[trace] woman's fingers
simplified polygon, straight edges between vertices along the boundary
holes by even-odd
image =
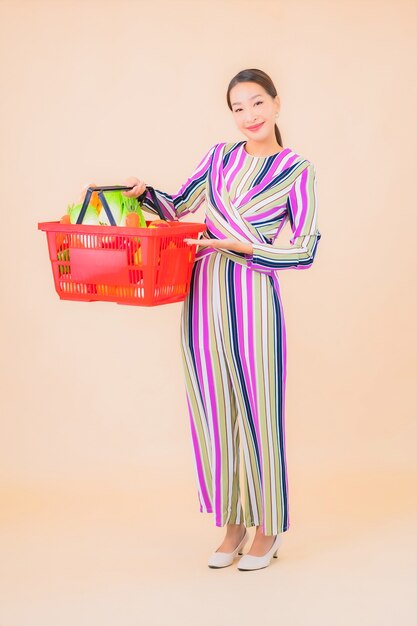
[[[82,191],[80,197],[80,202],[84,202],[83,201],[85,198],[87,191],[88,188],[91,187],[95,187],[98,185],[95,183],[87,183],[83,186]]]
[[[129,190],[123,191],[122,190],[122,194],[128,197],[136,198],[144,192],[146,188],[146,184],[138,178],[134,177],[130,177],[125,180],[124,186],[131,187],[133,188]]]
[[[137,197],[140,194],[137,189],[138,189],[137,185],[135,186],[133,186],[132,189],[128,190],[122,191],[122,195],[133,198]],[[131,185],[127,185],[125,186],[129,186]]]

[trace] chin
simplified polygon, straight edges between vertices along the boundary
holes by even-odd
[[[250,139],[255,142],[259,141],[260,142],[267,140],[270,134],[265,132],[262,132],[262,134],[257,134],[259,133],[254,134]]]
[[[247,137],[248,141],[249,139],[253,141],[262,141],[267,140],[270,135],[272,131],[271,130],[266,128],[261,128],[263,129],[259,132],[254,132],[250,134],[242,133]]]

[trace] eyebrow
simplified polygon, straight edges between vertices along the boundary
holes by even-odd
[[[261,94],[257,94],[253,96],[249,99],[251,100],[255,98],[261,96],[262,98],[262,95]],[[241,104],[241,102],[236,102],[232,103],[232,106],[239,104]]]

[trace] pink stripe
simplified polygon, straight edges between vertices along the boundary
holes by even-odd
[[[207,376],[207,383],[209,388],[210,404],[207,408],[210,413],[207,414],[208,419],[213,423],[213,429],[215,456],[215,463],[213,480],[215,481],[215,508],[216,524],[221,524],[222,520],[221,479],[222,466],[221,465],[221,454],[219,428],[218,424],[219,420],[218,409],[216,401],[214,379],[212,367],[212,362],[209,356],[210,352],[213,348],[210,344],[209,338],[208,307],[212,305],[208,301],[208,286],[209,282],[208,271],[208,262],[200,266],[202,270],[201,280],[203,285],[203,298],[201,303],[203,322],[203,330],[204,360],[206,366]]]
[[[253,294],[253,278],[252,271],[248,269],[247,274],[248,281],[247,282],[248,287],[247,292],[247,306],[248,328],[249,343],[248,347],[249,351],[250,371],[250,377],[253,382],[253,390],[254,388],[252,409],[260,458],[259,459],[259,466],[261,485],[262,489],[263,477],[263,460],[258,413],[258,399],[256,395],[256,386],[254,382],[256,378],[256,367],[254,357],[255,352],[254,341],[254,334],[255,332],[253,318],[254,313]]]
[[[242,285],[243,279],[247,280],[247,271],[243,276],[243,265],[236,264],[234,269],[236,289],[235,293],[237,318],[236,322],[238,330],[238,335],[242,340],[242,346],[240,350],[240,356],[244,371],[245,380],[248,381],[248,389],[250,398],[251,406],[254,407],[253,379],[251,378],[244,350],[244,337],[245,335],[243,323],[243,319],[248,317],[247,305],[244,310],[244,306],[242,296]]]
[[[194,349],[195,365],[197,372],[198,385],[197,385],[196,394],[200,393],[200,387],[201,389],[201,398],[206,416],[208,413],[208,407],[202,386],[203,376],[203,372],[201,360],[201,353],[199,349]],[[193,297],[192,316],[192,345],[196,348],[199,344],[198,312],[199,310],[199,298],[197,294]],[[196,287],[200,284],[201,276],[198,275],[203,267],[199,265],[196,269],[195,283]],[[203,477],[204,490],[207,494],[207,486]],[[210,504],[210,497],[208,496],[208,501]]]
[[[209,229],[214,234],[220,239],[226,238],[222,235],[224,235],[223,231],[219,230],[210,219],[207,215],[206,218],[205,223]]]
[[[216,208],[228,222],[234,231],[243,237],[244,240],[250,240],[248,234],[249,234],[247,229],[242,229],[225,206],[221,192],[224,188],[223,165],[223,148],[225,144],[218,144],[218,146],[213,157],[213,169],[212,167],[213,176],[211,188],[213,192]]]
[[[225,144],[220,144],[213,157],[213,165],[214,163],[213,171],[214,179],[212,182],[212,189],[214,197],[216,201],[215,204],[217,209],[225,218],[236,232],[243,236],[244,239],[247,239],[247,232],[239,228],[232,216],[226,209],[221,192],[224,186],[223,169],[222,165],[223,159],[223,148]]]
[[[215,248],[209,247],[204,247],[206,248],[202,248],[196,253],[195,258],[195,262],[202,260],[202,259],[216,251]]]
[[[205,482],[205,478],[203,470],[203,465],[200,451],[199,446],[197,434],[195,429],[195,425],[192,416],[192,412],[191,408],[190,401],[187,394],[187,400],[189,412],[192,436],[193,445],[196,459],[197,471],[199,480],[200,490],[202,493],[203,498],[205,507],[208,512],[212,512],[212,507],[210,498],[207,491],[207,487]],[[201,498],[200,500],[200,511],[204,510],[201,504]],[[199,497],[200,499],[200,492]]]
[[[246,217],[243,213],[245,219],[249,222],[256,222],[267,218],[276,215],[277,219],[283,216],[286,212],[286,204],[282,205],[279,205],[269,209],[268,211],[263,212],[257,212],[253,214]],[[284,209],[283,213],[279,214],[278,211]]]
[[[264,187],[276,176],[280,173],[279,170],[281,164],[286,156],[291,150],[288,148],[284,148],[277,156],[272,163],[270,167],[267,172],[267,174],[263,176],[262,181],[251,188],[248,192],[239,202],[240,206],[248,202],[258,191],[260,187]],[[283,171],[288,167],[287,162],[282,170]]]
[[[237,150],[236,151],[236,157],[240,157],[236,168],[230,177],[227,181],[226,186],[227,191],[230,192],[231,187],[236,176],[240,171],[243,164],[245,160],[245,154],[246,154],[243,148],[243,146],[240,146],[242,147]],[[229,167],[228,170],[230,169]]]
[[[288,157],[288,158],[285,165],[286,168],[291,167],[295,161],[296,162],[299,158],[299,157],[297,154],[293,153]]]
[[[198,306],[199,298],[197,294],[193,297],[192,316],[192,342],[193,346],[198,346],[198,334],[199,330],[198,325],[198,314],[199,304]],[[194,354],[197,372],[198,372],[198,380],[201,381],[203,380],[202,375],[202,369],[200,355],[200,350],[194,350]],[[201,279],[198,274],[201,266],[196,269],[195,283],[196,289],[197,289]],[[205,399],[202,392],[202,400],[205,405]],[[206,412],[208,407],[204,406]]]
[[[298,237],[304,226],[305,221],[307,212],[309,209],[308,203],[307,184],[307,180],[308,172],[307,174],[307,168],[301,172],[299,179],[300,179],[300,188],[302,201],[301,204],[301,215],[299,218],[298,213],[299,208],[297,204],[297,218],[298,224],[294,233],[293,238],[294,240]],[[294,195],[295,197],[295,190]],[[296,187],[296,185],[293,186]]]
[[[290,507],[289,502],[289,494],[288,475],[286,455],[286,391],[287,369],[287,355],[286,332],[285,318],[281,299],[279,282],[277,276],[274,274],[273,279],[278,298],[279,305],[280,309],[281,327],[282,357],[282,398],[281,402],[282,412],[282,425],[283,445],[282,445],[284,457],[282,461],[285,467],[286,490],[287,496],[287,524],[289,527],[290,521],[290,516],[289,511]]]
[[[238,157],[241,153],[237,148],[233,149],[232,153],[226,166],[224,169],[224,173],[225,177],[233,167]]]

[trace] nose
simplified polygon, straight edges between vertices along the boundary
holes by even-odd
[[[259,121],[255,112],[250,112],[250,111],[246,113],[244,117],[244,121],[246,126],[250,126],[255,125]]]

